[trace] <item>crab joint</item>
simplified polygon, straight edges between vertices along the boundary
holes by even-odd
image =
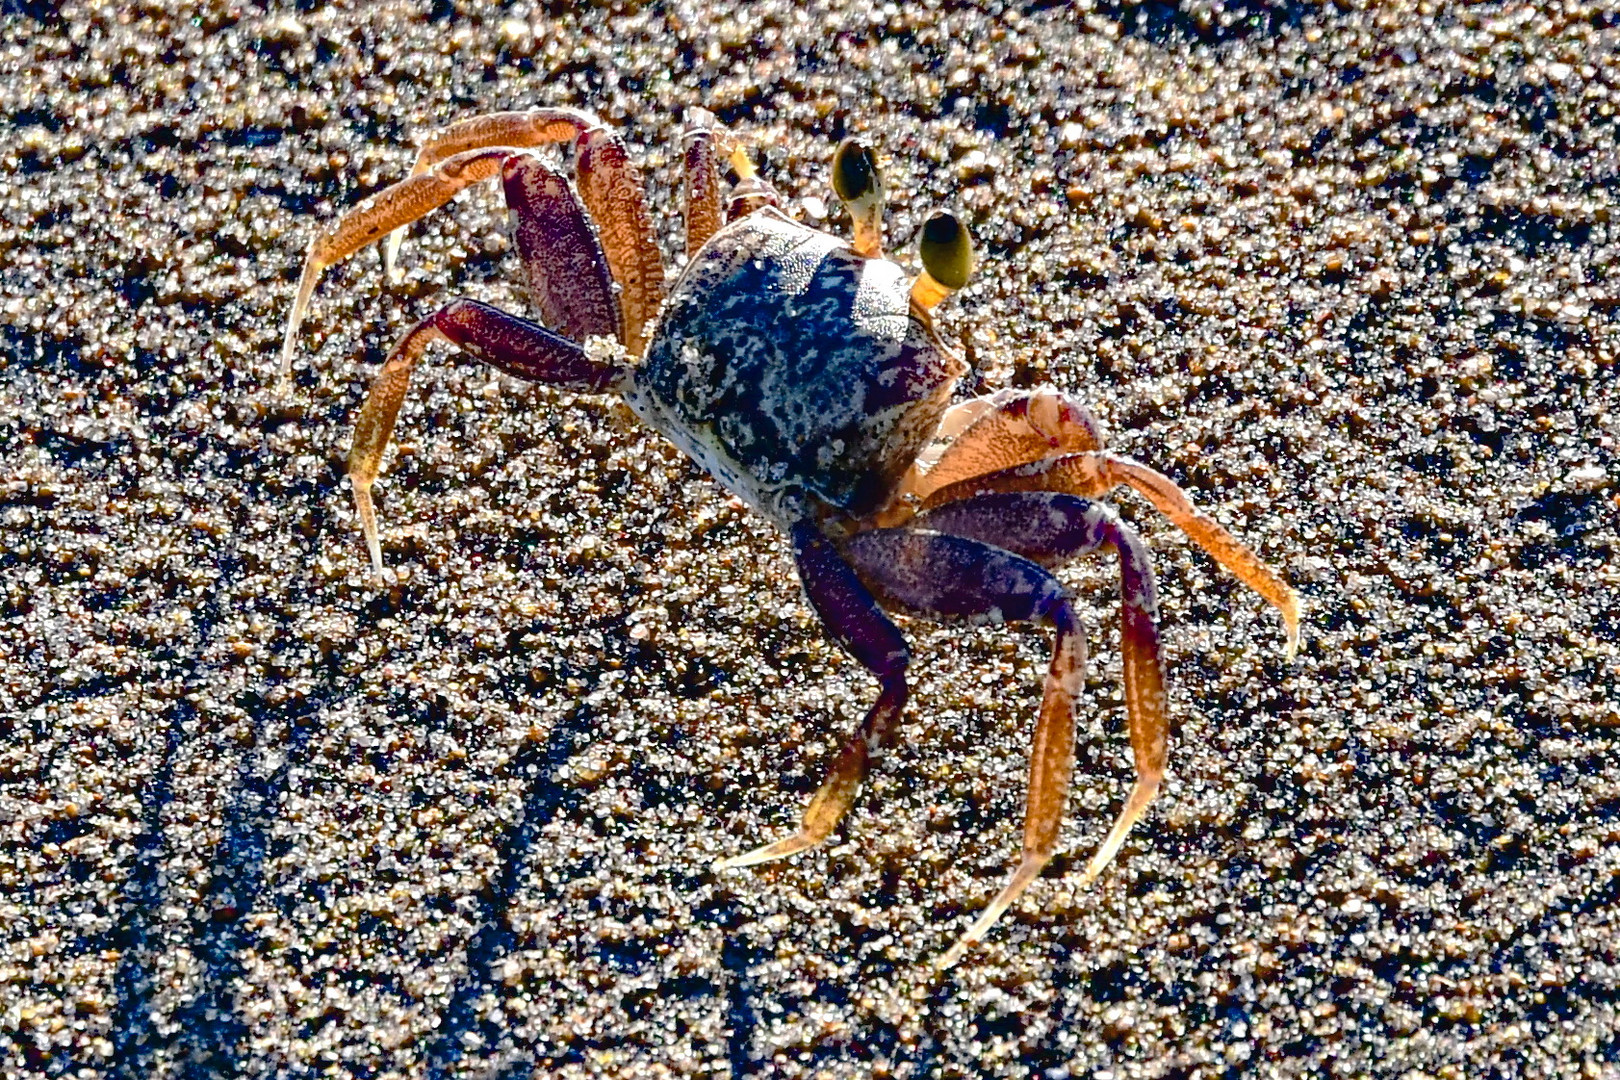
[[[875,153],[854,139],[846,139],[839,146],[832,162],[832,179],[834,190],[850,214],[854,225],[854,250],[863,257],[876,258],[883,255],[883,217],[885,192]]]
[[[924,269],[913,284],[911,292],[912,302],[925,310],[930,310],[944,299],[965,286],[972,274],[974,260],[971,242],[967,231],[953,214],[937,210],[924,222],[919,243],[919,253]]]

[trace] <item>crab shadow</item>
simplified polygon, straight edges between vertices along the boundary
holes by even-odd
[[[142,794],[143,828],[137,843],[134,867],[123,889],[123,913],[103,944],[120,955],[114,976],[112,1076],[150,1076],[156,1055],[175,1051],[185,1077],[237,1076],[250,1054],[245,1045],[249,1033],[236,999],[248,973],[243,959],[258,949],[258,935],[242,918],[259,905],[265,891],[265,864],[271,848],[270,829],[292,774],[306,758],[315,716],[324,702],[343,695],[334,688],[318,698],[304,698],[279,707],[267,706],[256,694],[245,694],[237,701],[253,718],[253,744],[265,747],[269,733],[285,731],[269,754],[245,753],[236,770],[236,782],[225,813],[224,834],[209,857],[209,881],[190,915],[194,930],[186,948],[201,968],[197,992],[165,1018],[159,1003],[159,951],[174,949],[162,927],[167,899],[165,821],[176,800],[175,766],[187,733],[200,719],[198,710],[188,699],[177,700],[168,720],[160,764]]]
[[[582,701],[554,724],[545,740],[526,740],[509,763],[514,774],[531,777],[524,791],[522,818],[507,833],[498,850],[498,875],[480,898],[479,927],[466,946],[466,968],[442,1014],[436,1038],[426,1054],[430,1077],[444,1077],[471,1052],[468,1046],[498,1047],[505,1032],[494,1011],[480,1015],[479,1003],[489,995],[502,999],[512,991],[496,970],[503,958],[513,953],[520,941],[508,913],[522,885],[528,856],[542,830],[560,815],[577,810],[581,800],[577,791],[554,780],[559,769],[575,751],[576,742],[587,737],[592,729],[594,710]],[[532,1063],[514,1061],[501,1074],[526,1075]]]

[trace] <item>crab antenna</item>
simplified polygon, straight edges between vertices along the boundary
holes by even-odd
[[[944,211],[936,211],[924,222],[919,243],[919,253],[924,269],[913,284],[910,295],[913,303],[924,310],[930,310],[943,300],[966,285],[974,269],[974,257],[971,241],[966,229],[955,215]]]
[[[834,190],[852,217],[854,225],[853,249],[862,257],[875,258],[883,255],[883,217],[885,192],[875,153],[853,138],[843,140],[835,153],[832,166],[832,179]]]

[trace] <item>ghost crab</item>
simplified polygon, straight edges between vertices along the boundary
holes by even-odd
[[[377,376],[357,422],[348,470],[373,567],[382,573],[382,553],[370,493],[412,371],[431,342],[446,340],[505,373],[554,386],[620,395],[634,412],[787,534],[805,594],[834,640],[878,679],[879,697],[836,757],[795,834],[719,864],[735,868],[791,855],[823,842],[850,808],[872,762],[892,745],[907,696],[908,647],[886,612],[971,623],[1044,621],[1057,635],[1033,738],[1022,857],[1006,886],[939,963],[955,962],[1030,884],[1053,855],[1074,765],[1074,701],[1085,667],[1085,639],[1067,594],[1049,570],[1083,554],[1112,548],[1120,564],[1122,653],[1130,741],[1138,778],[1083,877],[1087,884],[1107,865],[1159,789],[1169,736],[1153,573],[1145,545],[1112,508],[1090,500],[1122,485],[1135,490],[1282,614],[1291,654],[1299,637],[1295,592],[1162,474],[1105,449],[1101,426],[1086,408],[1054,388],[1006,391],[953,405],[949,401],[965,365],[939,338],[930,312],[968,280],[973,256],[966,231],[952,215],[936,212],[920,231],[921,273],[912,278],[883,254],[883,185],[872,152],[851,140],[837,148],[832,186],[854,220],[853,243],[793,221],[727,133],[701,120],[687,130],[684,154],[687,264],[668,291],[637,168],[618,138],[588,113],[562,107],[479,116],[441,131],[422,148],[412,175],[343,216],[311,244],[286,332],[281,373],[287,375],[298,328],[321,270],[381,238],[390,269],[403,228],[471,184],[500,175],[540,321],[529,321],[473,300],[453,299],[405,333]],[[565,141],[575,148],[575,184],[525,149]],[[613,338],[624,347],[617,355],[584,347],[588,338]],[[728,146],[737,183],[723,195],[720,174]]]

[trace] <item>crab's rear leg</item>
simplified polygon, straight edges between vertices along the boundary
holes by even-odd
[[[576,181],[582,198],[596,224],[613,277],[620,287],[621,326],[620,339],[633,355],[640,355],[644,342],[644,327],[655,315],[663,299],[664,271],[647,210],[642,177],[621,140],[591,114],[565,107],[483,115],[455,124],[436,134],[419,152],[412,178],[475,148],[522,148],[574,140]],[[391,272],[403,232],[396,230],[389,237],[383,257]]]
[[[927,508],[990,492],[1031,491],[1064,492],[1084,497],[1098,497],[1123,484],[1138,492],[1214,559],[1279,611],[1285,623],[1288,658],[1296,653],[1299,641],[1300,604],[1297,593],[1250,549],[1210,516],[1197,509],[1174,481],[1147,466],[1112,452],[1094,451],[1065,454],[955,482],[932,492],[923,503]]]
[[[717,143],[713,116],[702,110],[694,110],[689,116],[689,123],[684,135],[684,205],[685,253],[691,258],[722,225],[721,186]]]
[[[458,298],[420,322],[399,341],[377,376],[358,418],[349,459],[349,476],[374,569],[380,575],[383,569],[380,541],[370,494],[408,387],[411,373],[428,345],[436,341],[449,341],[499,370],[525,379],[580,391],[606,391],[620,388],[629,380],[630,368],[590,357],[583,347],[542,326],[475,301]]]
[[[580,197],[597,226],[600,250],[620,291],[616,306],[621,320],[614,329],[632,355],[639,355],[644,343],[644,329],[663,300],[663,267],[652,233],[639,172],[616,136],[598,127],[583,131],[578,137],[576,169]],[[442,205],[466,187],[500,173],[504,165],[514,160],[533,161],[507,144],[466,150],[434,162],[431,169],[390,186],[350,211],[311,243],[285,333],[280,373],[284,379],[290,371],[293,346],[313,291],[324,269]],[[503,130],[496,125],[479,131],[487,138]],[[575,119],[553,119],[559,131]],[[536,129],[548,138],[555,132],[543,125]],[[521,118],[531,114],[504,114]],[[536,261],[526,258],[532,270]]]
[[[596,235],[570,185],[561,174],[530,154],[517,154],[508,159],[502,171],[505,199],[515,221],[513,232],[529,280],[530,292],[543,324],[580,343],[591,337],[617,337],[621,324],[621,313],[608,264]]]
[[[844,551],[859,575],[888,608],[927,618],[979,623],[1041,621],[1055,628],[1056,640],[1032,743],[1022,858],[1007,884],[965,935],[940,961],[943,967],[955,962],[1034,881],[1055,850],[1072,776],[1074,761],[1074,700],[1083,679],[1086,655],[1084,635],[1063,587],[1039,565],[1010,551],[965,537],[901,528],[864,532],[848,542]]]
[[[607,129],[595,128],[582,133],[576,144],[575,180],[581,197],[596,226],[604,253],[620,290],[619,301],[623,317],[620,339],[633,356],[641,356],[646,340],[646,328],[658,312],[664,297],[664,268],[646,204],[645,188],[639,167],[635,165],[622,141]]]
[[[308,251],[285,332],[280,371],[283,380],[290,372],[294,342],[316,285],[324,270],[404,225],[440,206],[466,187],[496,175],[511,152],[505,148],[471,150],[440,161],[433,170],[389,186],[356,207],[315,238]]]
[[[532,110],[484,114],[448,126],[434,133],[420,149],[410,175],[414,177],[433,169],[439,162],[470,150],[498,147],[527,148],[571,141],[585,131],[602,126],[602,122],[591,114],[571,108],[542,108]],[[389,281],[397,280],[397,254],[406,232],[402,225],[390,232],[383,246],[383,260]]]
[[[846,742],[803,816],[800,828],[794,835],[717,863],[720,868],[745,866],[785,857],[821,844],[851,807],[872,761],[888,747],[908,695],[905,675],[910,656],[903,637],[831,542],[813,526],[802,522],[790,533],[801,579],[807,596],[832,638],[879,679],[881,693],[850,740]]]

